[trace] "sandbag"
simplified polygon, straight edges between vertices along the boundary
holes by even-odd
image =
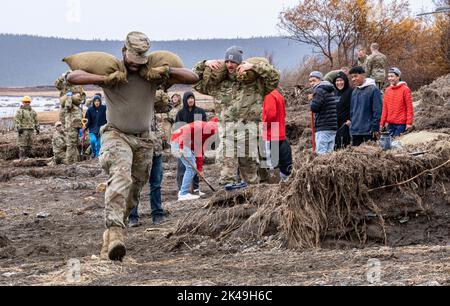
[[[218,84],[224,80],[227,76],[228,72],[225,64],[222,60],[221,62],[222,64],[221,68],[214,70],[209,67],[206,67],[203,73],[203,80],[204,80],[210,84]]]
[[[168,79],[168,67],[177,68],[184,68],[184,64],[179,56],[169,51],[162,51],[164,50],[152,52],[148,57],[148,61],[147,65],[143,66],[140,71],[140,75],[147,80],[151,82],[160,81],[164,82],[164,79]]]
[[[85,99],[85,95],[78,94],[74,94],[72,97],[72,104],[76,106],[78,106],[82,104]],[[65,108],[65,105],[68,97],[65,95],[61,97],[60,98],[60,104],[61,108]]]
[[[93,74],[107,76],[115,80],[109,80],[110,83],[118,84],[125,83],[127,78],[127,74],[126,69],[122,61],[121,61],[112,55],[102,52],[84,52],[63,58],[63,62],[67,63],[71,70],[82,70]]]
[[[247,71],[241,74],[238,74],[237,79],[239,82],[246,83],[252,83],[256,81],[257,76],[255,72],[253,71]],[[262,57],[253,57],[255,58],[250,58],[245,61],[247,62],[256,65],[262,63],[266,64],[270,64],[268,60],[266,58]]]

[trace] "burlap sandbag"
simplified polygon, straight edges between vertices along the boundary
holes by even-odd
[[[241,74],[238,74],[237,79],[239,82],[246,83],[251,83],[255,82],[257,77],[255,72],[253,71],[247,71]],[[262,63],[269,64],[270,64],[268,60],[266,58],[262,57],[253,57],[255,58],[250,58],[245,61],[254,65]]]
[[[98,75],[108,76],[107,85],[116,85],[126,83],[127,77],[126,69],[122,61],[121,61],[112,55],[102,52],[84,52],[63,58],[63,62],[67,63],[71,70],[82,70],[86,72]]]
[[[222,64],[220,68],[215,70],[212,69],[208,67],[206,67],[203,73],[203,80],[211,84],[218,84],[223,81],[226,77],[228,73],[226,66],[224,61],[220,61]]]
[[[169,51],[155,51],[150,54],[148,58],[148,62],[140,71],[140,75],[147,80],[151,82],[158,81],[162,81],[168,78],[168,67],[175,68],[184,68],[184,64],[179,56]]]
[[[74,94],[72,97],[72,104],[76,106],[78,106],[82,104],[84,100],[84,96],[83,96],[79,94]],[[66,102],[68,98],[65,94],[64,96],[60,97],[60,104],[61,108],[65,108]]]

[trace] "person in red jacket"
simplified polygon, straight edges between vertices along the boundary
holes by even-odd
[[[267,160],[267,166],[272,169],[279,168],[282,180],[286,180],[292,172],[292,155],[290,143],[286,137],[286,126],[285,119],[286,115],[285,104],[285,99],[277,89],[275,89],[265,97],[262,116],[263,126],[263,140],[265,144],[265,148]]]
[[[190,194],[189,189],[196,174],[195,169],[192,167],[195,166],[199,172],[203,172],[203,160],[205,145],[211,146],[215,139],[211,137],[217,134],[218,130],[218,118],[213,118],[210,122],[199,121],[195,121],[189,124],[183,126],[174,132],[171,138],[172,153],[176,156],[180,158],[186,169],[178,196],[178,201],[196,200],[201,196]]]
[[[382,115],[380,123],[381,128],[387,128],[392,136],[395,137],[399,136],[407,130],[412,129],[413,119],[413,106],[411,92],[406,83],[401,81],[401,71],[397,68],[390,68],[388,75],[388,79],[391,85],[385,90]]]

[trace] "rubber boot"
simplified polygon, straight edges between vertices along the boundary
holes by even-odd
[[[100,254],[100,259],[103,260],[108,260],[109,239],[109,229],[108,229],[104,231],[103,236],[103,243],[102,248]]]
[[[108,255],[109,259],[113,261],[122,261],[122,260],[126,253],[126,250],[124,242],[123,229],[119,227],[112,227],[110,228],[109,229],[109,236]]]

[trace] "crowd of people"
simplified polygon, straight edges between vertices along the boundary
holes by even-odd
[[[385,132],[394,137],[398,137],[407,130],[411,130],[413,122],[413,106],[411,92],[406,83],[401,80],[401,70],[396,67],[388,68],[387,58],[379,50],[379,45],[375,43],[371,45],[372,54],[368,57],[363,47],[358,50],[358,64],[350,69],[345,68],[328,73],[324,78],[320,71],[312,71],[309,76],[309,83],[313,89],[313,93],[309,97],[311,104],[311,110],[314,115],[315,145],[317,154],[325,154],[351,145],[358,146],[366,142],[379,140],[381,132]],[[388,86],[386,88],[386,71],[387,75]]]
[[[141,191],[147,182],[150,186],[150,203],[153,224],[164,222],[165,215],[161,198],[161,186],[163,179],[162,153],[166,145],[177,159],[176,181],[179,202],[196,200],[205,195],[200,189],[200,178],[204,178],[203,167],[205,153],[214,150],[220,175],[218,183],[221,187],[231,188],[266,182],[269,173],[278,168],[280,180],[288,180],[292,172],[292,155],[290,143],[286,136],[286,108],[284,98],[278,89],[280,72],[268,62],[251,63],[244,60],[242,48],[234,46],[227,49],[223,59],[203,60],[196,64],[193,70],[169,67],[166,73],[168,77],[166,88],[150,83],[139,75],[139,69],[149,61],[146,54],[150,47],[150,40],[142,32],[132,32],[127,35],[122,52],[128,80],[125,85],[107,86],[107,77],[79,70],[66,73],[55,82],[61,97],[61,118],[56,124],[53,138],[54,160],[56,164],[77,162],[84,153],[79,151],[80,139],[84,145],[88,132],[91,158],[96,158],[109,176],[105,194],[105,229],[101,254],[104,259],[121,260],[126,253],[123,229],[139,226],[139,206]],[[401,71],[397,68],[389,69],[388,78],[390,85],[383,94],[387,61],[377,44],[372,44],[372,55],[367,56],[362,48],[358,53],[358,66],[334,70],[324,76],[319,70],[310,73],[309,82],[314,92],[310,97],[316,150],[317,154],[325,154],[351,145],[358,146],[364,142],[378,138],[380,130],[387,129],[396,136],[411,128],[413,119],[411,95],[406,83],[401,81]],[[15,119],[19,135],[20,157],[28,156],[33,131],[39,132],[36,114],[30,107],[31,98],[25,97]],[[217,107],[214,116],[208,118],[205,110],[199,107],[194,92],[168,97],[167,88],[175,84],[192,84],[197,92],[214,97]],[[102,86],[107,103],[103,105],[103,95],[99,93],[87,100],[82,86],[90,84]],[[212,73],[222,69],[226,71],[224,78],[218,81],[211,79]],[[254,75],[253,81],[243,82],[239,77],[250,72]]]

